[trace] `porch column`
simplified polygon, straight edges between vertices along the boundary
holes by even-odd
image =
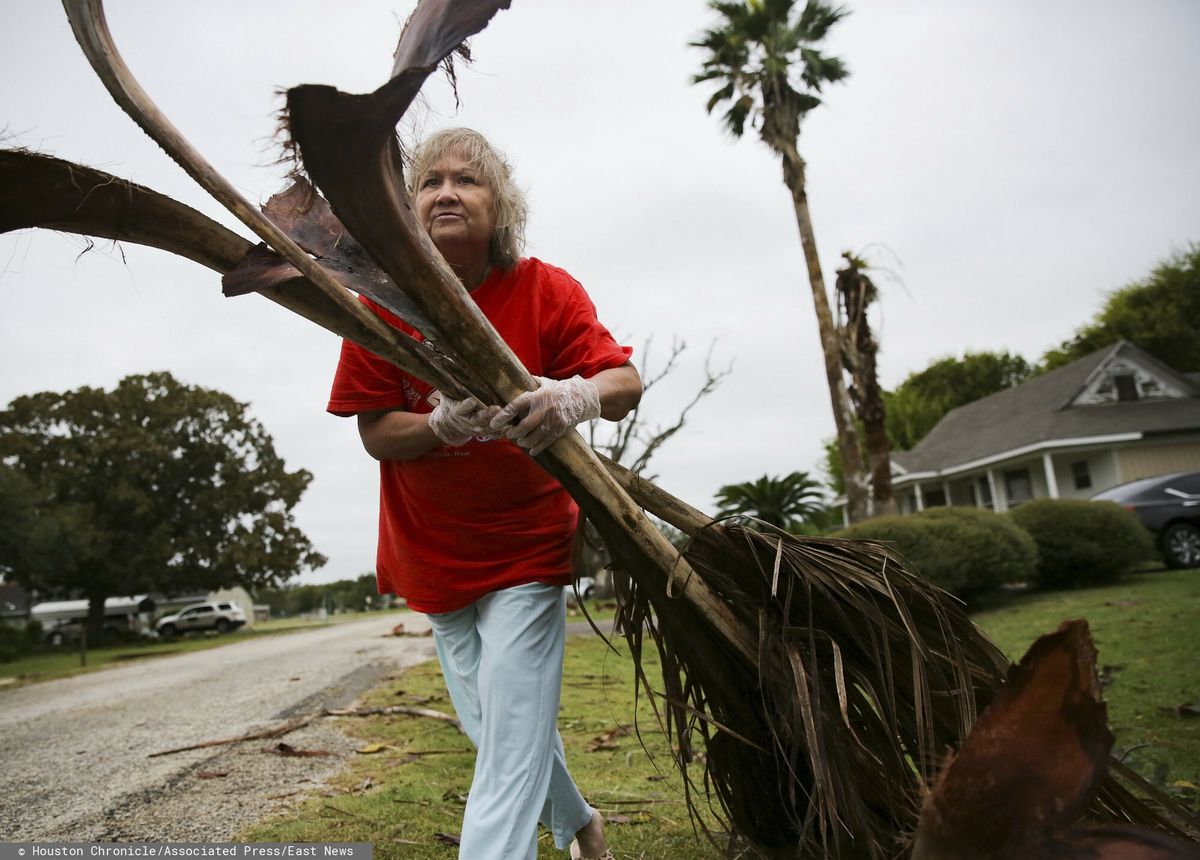
[[[942,485],[945,501],[945,505],[948,507],[953,506],[953,503],[951,493],[950,484],[948,480],[943,480]]]
[[[924,501],[920,483],[918,482],[913,485],[915,495],[916,511],[919,512],[924,510]]]
[[[1048,490],[1048,494],[1050,498],[1055,499],[1059,498],[1059,493],[1052,458],[1050,452],[1044,452],[1042,457],[1045,476]]]
[[[999,486],[996,481],[995,476],[995,471],[991,468],[987,468],[987,477],[993,502],[993,510],[998,513],[1003,512],[1007,510],[1007,499],[999,493]]]

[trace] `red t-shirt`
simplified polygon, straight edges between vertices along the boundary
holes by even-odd
[[[572,541],[579,510],[563,487],[510,440],[474,440],[460,447],[443,446],[410,461],[381,461],[380,524],[377,557],[377,585],[380,593],[398,593],[418,612],[441,613],[463,608],[491,591],[532,582],[568,584]],[[580,284],[562,270],[532,258],[522,259],[512,271],[492,272],[471,296],[527,369],[533,374],[560,380],[577,374],[585,378],[627,362],[633,349],[619,345],[597,318],[594,306]],[[432,412],[434,388],[352,342],[344,341],[327,410],[342,417],[366,411],[401,408],[418,414]],[[378,315],[397,328],[419,337],[415,330],[369,300],[364,300]]]

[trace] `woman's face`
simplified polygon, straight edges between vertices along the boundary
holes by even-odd
[[[453,264],[473,264],[487,259],[491,240],[496,227],[497,217],[493,192],[484,182],[479,172],[458,152],[450,151],[432,166],[418,179],[415,202],[417,217],[447,261]]]

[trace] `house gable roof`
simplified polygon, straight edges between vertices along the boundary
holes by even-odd
[[[910,451],[892,455],[906,473],[939,472],[1027,447],[1063,440],[1200,429],[1200,387],[1185,375],[1176,372],[1124,340],[1025,383],[952,410]],[[1139,395],[1137,400],[1118,400],[1115,376],[1132,376]]]

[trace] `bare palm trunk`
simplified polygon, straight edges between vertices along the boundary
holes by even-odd
[[[874,373],[874,357],[872,356],[869,380],[863,393],[864,401],[862,412],[865,439],[871,478],[873,516],[891,515],[897,513],[890,472],[890,444],[885,427],[885,410],[881,391]]]
[[[791,141],[771,141],[772,147],[781,154],[784,180],[792,194],[797,223],[807,266],[822,347],[843,468],[848,517],[851,523],[867,518],[868,513],[868,487],[861,454],[861,447],[848,390],[845,383],[839,338],[834,324],[818,256],[806,195],[804,162]]]
[[[890,442],[886,429],[886,409],[877,371],[878,344],[872,333],[868,316],[869,305],[877,299],[877,291],[870,279],[860,271],[859,262],[848,252],[843,255],[847,260],[846,268],[838,270],[835,290],[838,296],[840,333],[843,351],[842,357],[853,383],[850,392],[851,401],[863,426],[870,479],[871,494],[868,507],[871,516],[891,515],[897,512],[891,480],[890,457]]]

